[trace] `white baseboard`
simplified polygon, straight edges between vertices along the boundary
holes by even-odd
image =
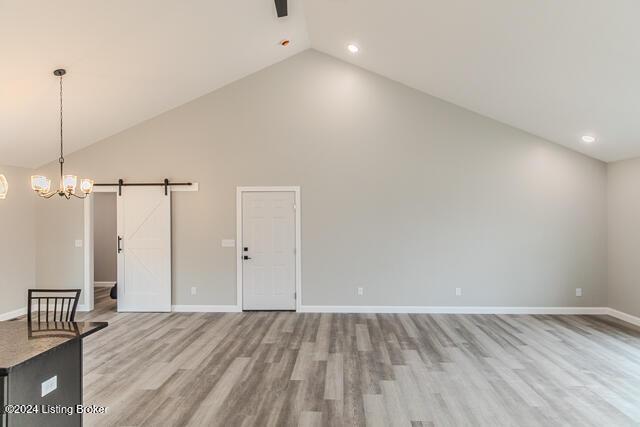
[[[640,317],[635,316],[616,310],[612,308],[608,308],[607,310],[607,314],[611,316],[629,323],[638,326],[640,326]]]
[[[417,314],[421,313],[428,314],[536,314],[565,315],[602,315],[607,314],[609,309],[605,307],[530,307],[478,306],[308,306],[302,305],[300,311],[307,313],[413,313]]]
[[[107,287],[109,288],[114,286],[116,282],[111,282],[107,281],[107,282],[96,281],[95,283],[94,281],[94,287]]]
[[[444,306],[308,306],[302,305],[300,312],[305,313],[373,313],[442,314],[537,314],[560,315],[608,315],[640,327],[640,318],[611,308],[603,307],[500,307],[454,306],[450,307]],[[235,305],[172,305],[172,312],[242,312],[241,308]],[[0,321],[10,320],[26,314],[26,306],[19,309],[0,314]],[[80,304],[77,308],[78,313],[88,311],[88,305]]]
[[[240,312],[243,310],[241,308],[235,305],[172,305],[172,311],[175,312]]]
[[[25,306],[23,308],[0,314],[0,321],[2,321],[11,320],[21,316],[26,315],[27,310]]]

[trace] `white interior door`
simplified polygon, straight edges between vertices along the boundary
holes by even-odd
[[[171,191],[165,196],[164,187],[122,187],[122,195],[118,197],[118,235],[119,239],[118,254],[118,284],[117,299],[118,311],[151,312],[171,312]]]
[[[295,192],[275,192],[265,191],[263,192],[242,192],[242,268],[243,310],[296,310],[295,265]]]

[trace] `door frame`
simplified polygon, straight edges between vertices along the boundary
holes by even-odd
[[[77,310],[84,312],[92,311],[94,308],[94,216],[94,204],[93,197],[89,196],[83,200],[84,221],[83,239],[84,267],[83,265],[84,277],[84,284],[83,289],[85,297],[85,303],[78,306]],[[169,187],[169,191],[178,192],[194,192],[199,191],[199,183],[194,183],[190,186]],[[118,193],[118,186],[94,186],[93,193]]]
[[[301,262],[302,249],[301,246],[301,211],[300,186],[244,186],[242,187],[237,187],[236,196],[236,250],[237,290],[236,303],[239,311],[243,311],[243,264],[242,260],[243,252],[243,237],[242,226],[243,222],[242,197],[244,192],[294,192],[295,214],[295,272],[296,312],[300,312],[302,303],[302,285]]]

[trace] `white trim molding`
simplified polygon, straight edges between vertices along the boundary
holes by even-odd
[[[94,283],[94,287],[97,288],[108,288],[112,287],[117,283],[114,281],[95,281]]]
[[[608,308],[604,307],[515,307],[493,306],[302,306],[300,311],[307,313],[379,313],[438,314],[538,314],[561,315],[603,315],[608,314]]]
[[[301,242],[301,209],[300,186],[256,186],[254,187],[237,187],[236,198],[236,244],[237,258],[236,262],[237,274],[236,282],[237,291],[236,302],[241,312],[243,307],[242,299],[243,295],[242,260],[243,253],[242,216],[242,192],[294,192],[296,210],[295,213],[295,271],[296,293],[296,312],[302,312],[302,285],[301,262],[302,251]]]
[[[233,313],[238,312],[242,312],[241,307],[234,305],[172,305],[172,311],[175,312],[194,313],[192,312],[204,313],[209,312],[213,313],[224,312],[228,312]]]
[[[0,321],[5,321],[14,319],[21,316],[26,315],[27,311],[27,307],[23,307],[12,311],[0,314]]]
[[[608,315],[636,326],[640,326],[640,317],[634,316],[620,311],[612,308],[608,308],[607,313]]]
[[[470,306],[307,306],[303,306],[298,311],[304,313],[349,313],[392,314],[510,314],[567,315],[608,315],[636,326],[640,326],[640,318],[611,308],[603,307],[510,307]],[[242,312],[242,307],[234,305],[172,305],[172,312],[193,313],[237,313]],[[11,320],[26,314],[26,306],[19,309],[0,314],[0,321]],[[87,304],[78,304],[77,312],[89,312]]]
[[[93,310],[94,306],[94,232],[93,228],[94,218],[94,204],[93,197],[88,197],[84,199],[84,220],[83,231],[84,235],[83,250],[83,271],[84,291],[81,297],[84,302],[83,306],[85,306],[87,311]]]
[[[79,304],[77,307],[76,311],[79,312],[88,312],[93,310],[93,306],[90,310],[89,307],[87,304]]]

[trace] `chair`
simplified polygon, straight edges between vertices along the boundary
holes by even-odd
[[[28,295],[27,318],[28,322],[32,322],[32,310],[35,301],[37,301],[37,321],[74,321],[81,289],[28,289]],[[53,311],[50,317],[50,310],[53,305]]]
[[[54,321],[52,322],[35,322],[28,321],[28,335],[29,339],[50,338],[72,338],[80,336],[80,331],[77,323],[73,322]]]

